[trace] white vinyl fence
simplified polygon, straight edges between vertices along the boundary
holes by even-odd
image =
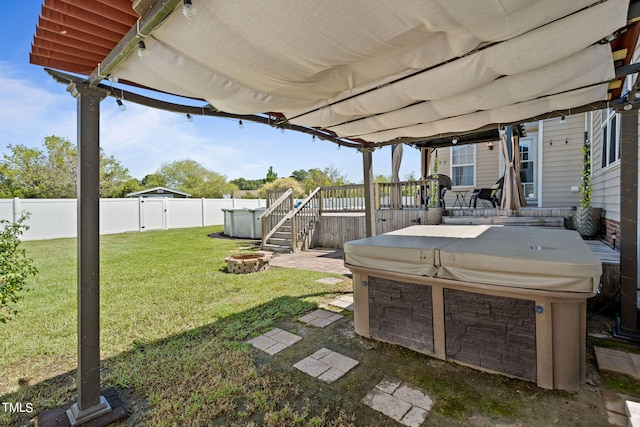
[[[258,199],[196,199],[150,198],[128,198],[124,199],[100,199],[100,234],[110,234],[141,231],[219,225],[224,224],[224,213],[221,209],[265,207],[265,201]],[[0,199],[0,219],[15,220],[25,211],[31,214],[26,224],[30,227],[23,235],[23,240],[37,240],[70,237],[77,237],[77,199],[15,199]]]

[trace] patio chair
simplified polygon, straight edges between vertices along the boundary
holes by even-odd
[[[504,175],[491,188],[486,188],[474,189],[471,196],[470,201],[470,205],[472,202],[475,209],[477,206],[478,199],[483,200],[489,201],[492,205],[493,208],[496,208],[501,202],[502,191],[504,179]]]
[[[452,186],[452,181],[450,177],[442,174],[438,174],[440,205],[443,209],[446,208],[445,203],[445,195],[447,190],[451,190]],[[426,193],[425,204],[428,205],[429,203],[429,196],[427,191]],[[433,179],[432,174],[426,178],[429,179]]]

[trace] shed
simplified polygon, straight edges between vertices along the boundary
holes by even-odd
[[[187,198],[191,197],[191,194],[168,188],[159,186],[135,192],[129,193],[125,196],[128,198],[136,198],[140,197],[145,198],[157,197],[176,198]]]

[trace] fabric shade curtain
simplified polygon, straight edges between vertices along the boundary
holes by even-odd
[[[434,157],[435,149],[431,148],[422,147],[420,150],[421,154],[421,180],[425,181],[430,174],[432,160]],[[426,205],[428,201],[429,187],[430,186],[421,184],[421,189],[420,193],[421,201],[420,205]]]
[[[520,176],[520,163],[518,135],[514,135],[512,127],[508,126],[505,130],[500,132],[500,138],[505,164],[505,173],[503,183],[501,205],[501,209],[517,210],[526,205],[526,201],[523,193]]]
[[[391,183],[396,185],[392,185],[390,194],[391,200],[391,208],[402,208],[402,198],[399,174],[402,159],[403,151],[403,144],[397,144],[392,146],[392,172]]]
[[[424,147],[420,149],[421,153],[421,180],[426,179],[430,172],[433,149]]]

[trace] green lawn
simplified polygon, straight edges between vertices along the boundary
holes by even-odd
[[[101,242],[101,349],[104,362],[103,387],[115,386],[130,393],[130,398],[147,425],[180,425],[205,423],[212,418],[236,414],[238,401],[244,401],[244,417],[253,417],[257,411],[278,423],[279,416],[272,403],[295,388],[285,382],[272,380],[267,369],[258,376],[249,346],[243,343],[249,338],[273,328],[278,320],[310,311],[318,302],[350,289],[349,280],[333,287],[316,283],[325,273],[277,268],[251,275],[232,275],[225,272],[224,258],[234,251],[252,244],[245,241],[214,239],[206,236],[220,227],[199,228],[103,236]],[[57,376],[76,369],[76,243],[73,238],[23,243],[39,271],[19,307],[20,311],[16,319],[0,327],[0,401],[32,402],[36,412],[76,399],[75,373]],[[0,411],[0,423],[14,424],[20,420]],[[307,419],[308,414],[291,414]]]
[[[397,378],[427,391],[435,403],[424,427],[516,425],[545,426],[599,426],[608,424],[601,390],[605,388],[637,395],[638,387],[627,379],[608,376],[600,377],[591,367],[589,378],[601,386],[584,385],[575,393],[539,389],[534,383],[486,373],[443,361],[397,346],[358,337],[354,332],[351,313],[325,329],[308,327],[295,319],[352,288],[348,278],[334,287],[314,282],[328,274],[294,269],[276,268],[249,275],[226,274],[224,258],[236,250],[252,251],[250,242],[207,237],[221,228],[211,227],[103,236],[101,254],[101,295],[102,389],[115,387],[126,402],[130,417],[118,426],[393,426],[397,422],[361,403],[363,396],[384,378]],[[0,406],[0,426],[27,425],[35,413],[76,400],[76,240],[62,239],[23,243],[39,270],[20,304],[18,317],[6,324],[0,324],[0,402],[33,404],[34,414],[11,413]],[[293,365],[324,346],[359,361],[355,370],[329,385],[295,369]],[[273,356],[252,348],[246,341],[277,326],[304,337],[301,341]]]

